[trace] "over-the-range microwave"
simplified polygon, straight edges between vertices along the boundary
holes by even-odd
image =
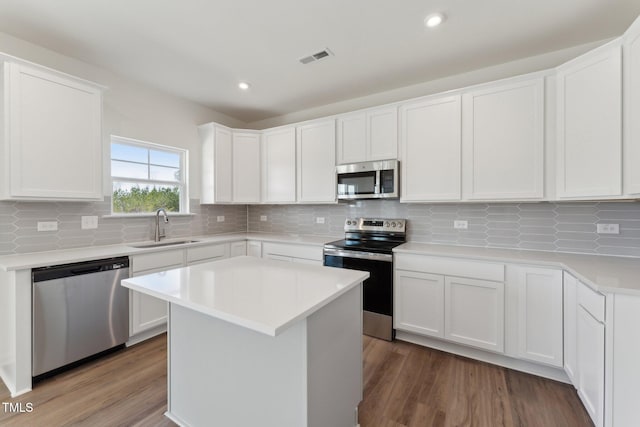
[[[337,180],[337,196],[339,200],[367,199],[388,198],[399,198],[399,181],[398,176],[399,162],[396,160],[382,160],[378,161],[364,162],[336,166]]]

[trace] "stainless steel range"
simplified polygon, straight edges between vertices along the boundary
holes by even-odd
[[[364,282],[363,291],[363,334],[387,340],[393,340],[395,334],[393,328],[393,248],[406,241],[406,219],[365,218],[349,218],[345,220],[345,239],[329,243],[324,246],[324,265],[343,268],[369,271],[370,277]]]

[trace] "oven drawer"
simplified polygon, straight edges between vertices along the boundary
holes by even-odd
[[[465,277],[492,281],[497,282],[504,282],[505,274],[505,264],[479,261],[473,261],[454,258],[427,256],[412,254],[395,254],[395,269],[444,275],[449,276]]]

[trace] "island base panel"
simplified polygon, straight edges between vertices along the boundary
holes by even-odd
[[[194,311],[175,304],[170,304],[169,331],[169,399],[167,416],[182,425],[191,427],[215,425],[298,427],[342,426],[351,427],[357,425],[356,408],[362,397],[361,286],[357,286],[308,317],[296,323],[275,337],[256,332]]]

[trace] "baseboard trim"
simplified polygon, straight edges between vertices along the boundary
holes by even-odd
[[[422,336],[407,332],[396,330],[396,339],[439,350],[504,367],[561,382],[571,384],[570,380],[563,369],[541,365],[478,349],[429,337]]]

